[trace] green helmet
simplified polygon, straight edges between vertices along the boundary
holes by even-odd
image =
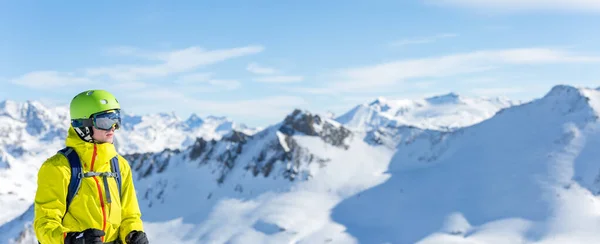
[[[71,119],[85,119],[90,118],[91,115],[96,113],[114,109],[120,109],[120,105],[117,99],[110,93],[104,90],[89,90],[80,93],[73,98],[70,104],[70,115]]]

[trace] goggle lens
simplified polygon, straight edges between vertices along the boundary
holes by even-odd
[[[94,127],[101,130],[111,130],[115,126],[115,130],[119,129],[121,125],[121,119],[120,112],[118,111],[108,111],[110,112],[105,112],[100,114],[96,114],[92,116],[92,119]]]

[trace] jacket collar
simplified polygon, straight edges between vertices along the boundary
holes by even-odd
[[[110,160],[117,155],[116,150],[113,143],[92,143],[84,141],[79,137],[71,125],[69,128],[67,137],[65,142],[66,146],[74,149],[80,158],[84,171],[92,171],[91,166],[93,160],[94,162],[94,166],[93,171],[108,171],[104,169],[105,165],[110,167]],[[95,153],[96,160],[93,159]]]

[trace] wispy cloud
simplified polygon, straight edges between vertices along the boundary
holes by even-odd
[[[301,76],[271,76],[269,77],[262,77],[253,79],[254,81],[266,83],[291,83],[303,81],[304,78]]]
[[[519,11],[542,10],[565,11],[590,12],[600,12],[600,1],[594,0],[422,0],[425,2],[434,4],[456,6],[496,12],[501,11]]]
[[[218,79],[214,77],[214,73],[187,73],[189,74],[182,75],[172,81],[172,83],[167,87],[171,88],[192,93],[215,92],[238,89],[242,85],[238,80],[228,79]]]
[[[273,68],[269,67],[262,66],[256,63],[251,63],[247,66],[246,70],[252,73],[257,74],[268,75],[277,73],[277,70]]]
[[[195,47],[169,51],[148,51],[133,47],[121,46],[103,50],[105,55],[133,57],[132,64],[124,64],[99,67],[90,67],[68,72],[61,72],[48,70],[30,72],[18,77],[11,78],[6,81],[22,86],[39,89],[45,89],[52,87],[82,89],[96,88],[128,92],[135,91],[135,96],[146,94],[151,99],[145,103],[149,106],[156,106],[164,103],[174,107],[175,103],[163,101],[181,101],[178,97],[182,92],[189,95],[194,94],[212,92],[224,92],[239,89],[242,85],[238,80],[219,77],[213,72],[199,72],[199,68],[234,58],[261,52],[264,48],[260,46],[251,46],[213,50],[207,50]],[[172,91],[182,91],[176,94]]]
[[[72,73],[65,72],[49,71],[35,71],[23,75],[19,77],[10,80],[10,82],[27,87],[37,89],[46,89],[49,87],[62,87],[72,85],[81,85],[88,84],[92,83],[92,80],[86,77],[78,76]]]
[[[213,64],[224,61],[229,59],[259,53],[265,49],[261,46],[247,46],[237,48],[213,50],[206,50],[199,47],[193,47],[167,52],[142,52],[135,49],[127,48],[115,51],[121,54],[133,55],[139,57],[145,57],[152,61],[159,61],[155,64],[143,65],[116,65],[103,67],[89,68],[84,71],[87,76],[107,76],[115,80],[128,81],[149,78],[163,77],[175,74],[192,71],[200,67]]]
[[[283,73],[278,70],[274,68],[262,66],[256,63],[251,63],[247,66],[246,70],[252,73],[260,75],[271,75],[269,76],[265,76],[253,78],[253,80],[257,82],[268,83],[293,83],[300,82],[304,80],[304,76],[290,75],[283,75]],[[273,75],[278,73],[280,75]]]
[[[452,33],[446,33],[442,34],[439,34],[434,36],[426,37],[415,38],[399,40],[391,43],[390,45],[396,47],[404,46],[408,45],[423,44],[432,43],[442,39],[453,38],[458,36],[458,34]]]
[[[173,81],[176,88],[183,90],[194,92],[213,92],[225,90],[233,90],[241,87],[241,83],[239,81],[230,79],[215,79],[213,73],[192,73],[183,75]]]
[[[436,57],[417,59],[401,60],[373,65],[342,70],[333,75],[334,82],[330,82],[323,87],[306,89],[305,91],[340,93],[380,92],[388,89],[392,86],[406,81],[410,79],[423,78],[439,78],[488,71],[510,65],[562,63],[573,63],[600,62],[600,57],[580,55],[561,50],[542,48],[524,48],[520,49],[487,50]]]

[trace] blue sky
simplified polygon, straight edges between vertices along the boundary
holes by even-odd
[[[555,84],[600,87],[600,31],[600,2],[592,0],[477,0],[337,1],[233,1],[226,2],[180,1],[173,3],[164,1],[18,1],[0,1],[0,100],[39,100],[48,104],[66,105],[78,91],[93,88],[106,89],[116,94],[126,110],[133,113],[174,112],[185,119],[190,114],[225,116],[253,126],[263,126],[280,121],[296,107],[319,113],[330,111],[340,114],[360,103],[368,102],[380,96],[391,98],[418,98],[451,92],[472,96],[501,96],[524,100],[541,97]]]

